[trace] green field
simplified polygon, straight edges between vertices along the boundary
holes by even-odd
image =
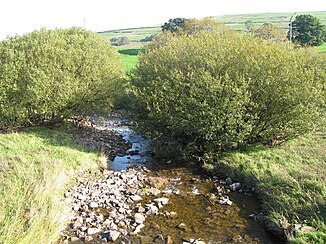
[[[124,36],[128,37],[131,42],[140,42],[140,40],[145,38],[146,37],[156,33],[160,31],[162,29],[159,27],[142,27],[138,28],[134,28],[117,30],[116,30],[100,32],[99,34],[103,35],[105,38],[110,39],[114,37],[120,37]]]
[[[238,31],[246,31],[246,27],[245,22],[250,20],[254,23],[255,29],[265,23],[271,23],[285,31],[287,30],[290,18],[294,13],[258,13],[256,14],[242,14],[234,15],[214,16],[215,19],[222,22]],[[120,37],[124,36],[128,37],[131,42],[138,42],[147,36],[153,35],[161,30],[160,26],[156,26],[152,27],[145,27],[135,28],[116,30],[110,30],[99,33],[108,39],[114,37]],[[326,24],[326,11],[320,11],[316,12],[299,12],[295,15],[306,14],[310,14],[316,17],[320,20],[322,24]]]
[[[126,47],[118,48],[118,51],[121,55],[123,65],[126,72],[130,71],[131,70],[136,67],[136,65],[138,62],[138,53],[144,49],[141,47],[133,46],[129,46],[131,47]]]
[[[289,21],[291,17],[294,13],[258,13],[256,14],[248,14],[230,15],[218,16],[214,18],[239,31],[245,31],[246,27],[245,22],[251,20],[256,28],[260,26],[265,23],[271,23],[276,26],[285,30],[289,29],[288,28]],[[316,17],[320,20],[322,24],[326,24],[326,11],[322,11],[318,12],[299,12],[295,15],[310,14]]]

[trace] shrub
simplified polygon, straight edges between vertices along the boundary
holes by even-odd
[[[248,143],[291,138],[311,130],[322,116],[325,99],[325,67],[312,60],[310,54],[305,51],[296,51],[285,45],[255,39],[251,37],[238,34],[222,27],[217,31],[208,31],[192,35],[161,37],[157,39],[159,43],[154,42],[141,57],[138,65],[131,78],[134,97],[140,125],[146,126],[153,136],[160,138],[166,137],[175,139],[185,146],[193,154],[201,156],[208,151],[215,151],[219,152]]]
[[[39,30],[23,36],[18,36],[2,41],[0,45],[0,127],[56,121],[76,115],[84,115],[92,110],[101,111],[107,110],[112,102],[113,94],[117,87],[117,83],[122,76],[122,67],[119,63],[119,56],[114,48],[105,40],[98,35],[79,28],[71,28],[73,29]]]

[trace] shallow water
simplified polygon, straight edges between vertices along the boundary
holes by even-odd
[[[117,155],[113,161],[108,162],[108,170],[120,171],[132,166],[145,166],[152,171],[147,175],[151,176],[160,177],[168,179],[168,183],[161,190],[166,193],[159,195],[169,198],[169,203],[159,211],[163,213],[159,215],[151,215],[146,218],[145,226],[138,236],[128,237],[128,240],[132,243],[168,243],[168,239],[172,243],[180,243],[193,239],[198,240],[202,240],[207,243],[281,243],[268,234],[261,225],[248,216],[252,214],[257,214],[260,212],[258,203],[254,197],[234,192],[227,193],[233,203],[231,206],[227,205],[219,205],[218,200],[217,187],[224,188],[224,186],[219,183],[219,179],[208,178],[198,171],[195,170],[195,165],[187,164],[164,164],[156,165],[151,156],[149,149],[149,141],[137,134],[125,124],[128,120],[123,120],[116,118],[106,118],[100,122],[104,129],[117,131],[130,147],[125,155]],[[151,201],[153,197],[145,196],[142,202],[142,206]],[[176,216],[167,216],[171,212],[177,212]]]

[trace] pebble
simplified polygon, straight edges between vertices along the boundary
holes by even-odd
[[[158,207],[154,206],[156,205],[151,204],[147,204],[148,209],[146,213],[148,215],[155,215],[159,213],[159,211]]]
[[[119,237],[121,233],[118,231],[113,230],[108,232],[108,236],[110,241],[116,241]]]
[[[161,203],[163,205],[167,204],[169,200],[168,198],[158,198],[153,200],[155,201],[153,202],[159,203],[157,204]]]
[[[228,187],[229,186],[233,183],[231,178],[228,177],[225,181],[225,183]]]
[[[142,199],[142,197],[138,195],[134,195],[130,197],[133,201],[141,201]]]
[[[143,227],[145,227],[145,225],[143,224],[138,225],[135,229],[134,232],[136,234],[138,234],[140,232]]]
[[[142,224],[145,220],[145,216],[144,215],[140,213],[136,213],[135,216],[135,222],[139,224]]]
[[[221,197],[218,201],[219,204],[224,205],[231,205],[234,203],[230,200],[229,199],[226,195],[226,197]]]
[[[178,225],[177,228],[183,231],[186,231],[186,225],[183,223],[182,223]]]
[[[101,231],[100,229],[96,228],[88,228],[87,230],[87,234],[90,235],[92,235]]]
[[[98,203],[94,202],[90,202],[89,207],[92,208],[97,208],[98,207]]]
[[[178,215],[176,212],[172,211],[169,213],[171,218],[176,218]]]

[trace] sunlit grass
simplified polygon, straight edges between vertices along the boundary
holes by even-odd
[[[323,45],[316,47],[317,50],[322,52],[326,52],[326,43],[323,44]]]
[[[126,72],[128,72],[135,68],[137,64],[139,59],[138,54],[140,52],[143,50],[143,47],[135,46],[136,47],[130,46],[129,47],[125,47],[119,48],[119,53],[120,53],[122,58],[122,62]]]
[[[0,243],[51,243],[57,240],[60,232],[66,225],[66,221],[69,216],[69,210],[64,202],[63,195],[64,191],[70,186],[78,170],[82,168],[94,167],[100,158],[97,154],[86,151],[76,143],[69,134],[54,129],[34,128],[19,132],[6,134],[0,134]]]
[[[319,133],[317,134],[304,136],[286,143],[280,146],[272,147],[260,145],[246,148],[242,150],[227,153],[216,167],[215,169],[221,171],[226,171],[231,177],[236,177],[246,184],[255,188],[262,202],[263,209],[268,212],[269,225],[278,225],[280,220],[290,224],[299,223],[308,225],[314,227],[316,231],[306,234],[299,235],[294,238],[292,242],[299,243],[322,243],[326,238],[326,140],[326,133]]]

